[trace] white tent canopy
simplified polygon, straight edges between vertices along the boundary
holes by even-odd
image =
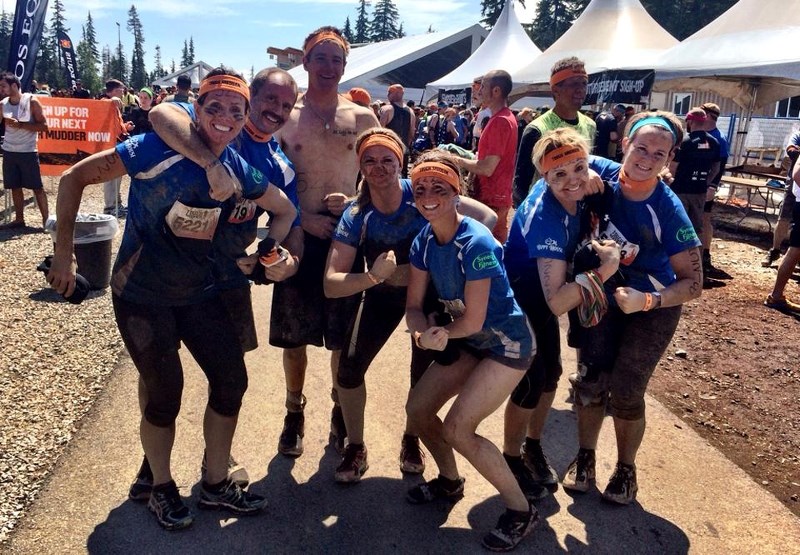
[[[575,56],[584,61],[588,74],[611,70],[638,69],[652,69],[663,52],[676,45],[678,41],[658,24],[637,0],[592,0],[582,14],[565,33],[540,56],[513,76],[516,83],[521,84],[512,93],[512,98],[535,92],[548,92],[551,67],[560,59]]]
[[[519,70],[542,53],[531,40],[518,20],[513,7],[513,0],[508,0],[505,5],[496,23],[486,39],[472,56],[456,69],[443,77],[429,84],[426,88],[428,94],[434,93],[440,89],[468,88],[475,78],[493,69],[502,69],[507,71],[513,76]]]
[[[339,85],[339,92],[346,92],[353,87],[363,87],[375,98],[385,98],[388,84],[401,83],[406,89],[406,98],[415,98],[421,95],[425,85],[455,68],[475,52],[489,32],[477,24],[457,31],[428,33],[351,48],[344,74]],[[301,66],[290,70],[300,89],[305,90],[308,85],[307,71]]]
[[[152,85],[158,85],[162,87],[175,86],[177,82],[178,77],[185,74],[191,78],[192,82],[192,88],[195,89],[199,88],[201,82],[209,72],[215,68],[202,61],[197,62],[154,81]]]
[[[714,21],[662,55],[656,67],[656,90],[694,90],[711,91],[731,99],[744,108],[754,109],[788,97],[800,94],[800,52],[796,47],[800,32],[800,0],[741,0]]]

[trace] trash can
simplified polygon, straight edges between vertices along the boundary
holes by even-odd
[[[116,217],[112,215],[79,213],[76,217],[74,236],[74,249],[77,265],[77,271],[89,282],[91,289],[103,289],[109,286],[111,269],[112,241],[118,230],[118,225]],[[45,228],[50,234],[55,246],[57,222],[52,216],[45,224]]]

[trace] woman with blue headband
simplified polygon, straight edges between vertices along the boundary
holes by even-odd
[[[627,126],[623,144],[623,161],[618,181],[610,183],[612,191],[594,221],[593,237],[600,240],[613,239],[621,248],[620,270],[624,278],[624,285],[614,288],[604,285],[609,307],[605,315],[596,325],[586,328],[578,357],[578,377],[574,385],[580,449],[562,482],[566,490],[587,492],[595,479],[595,448],[608,403],[613,418],[617,442],[617,462],[615,470],[603,493],[603,499],[617,504],[628,504],[635,500],[638,489],[635,460],[645,429],[645,390],[656,365],[669,344],[677,327],[683,303],[700,296],[702,289],[700,242],[679,199],[659,177],[659,172],[671,161],[683,135],[681,124],[673,114],[665,112],[644,112],[633,117]]]

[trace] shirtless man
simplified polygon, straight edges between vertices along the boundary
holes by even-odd
[[[308,72],[308,90],[298,100],[288,120],[277,136],[283,151],[294,165],[297,173],[297,190],[304,236],[304,254],[297,275],[275,285],[270,326],[270,344],[284,349],[283,359],[287,390],[286,405],[289,413],[302,413],[305,403],[303,389],[307,364],[306,345],[325,346],[331,353],[332,384],[334,383],[343,336],[359,301],[359,296],[326,300],[323,290],[324,269],[332,234],[345,207],[346,199],[355,195],[359,165],[355,150],[356,138],[363,130],[380,125],[372,110],[357,105],[338,95],[338,85],[344,72],[349,45],[337,28],[326,26],[311,33],[304,42],[303,68]],[[278,451],[288,456],[300,456],[303,451],[303,418],[286,416]],[[343,450],[346,432],[336,393],[332,390],[333,402],[331,434],[337,448]]]

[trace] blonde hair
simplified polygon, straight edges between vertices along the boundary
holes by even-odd
[[[406,148],[399,136],[395,132],[390,129],[381,127],[373,127],[362,132],[357,138],[355,150],[359,153],[362,143],[370,137],[376,135],[382,135],[397,143],[401,151],[405,154]],[[371,202],[371,194],[365,177],[362,175],[361,179],[358,184],[356,197],[355,198],[354,213],[361,211]],[[402,159],[397,167],[402,166]]]
[[[536,142],[532,154],[532,162],[541,176],[545,173],[542,171],[541,164],[545,155],[563,146],[575,146],[582,149],[588,158],[589,152],[589,145],[585,138],[574,129],[565,127],[556,129],[546,133],[543,137]]]

